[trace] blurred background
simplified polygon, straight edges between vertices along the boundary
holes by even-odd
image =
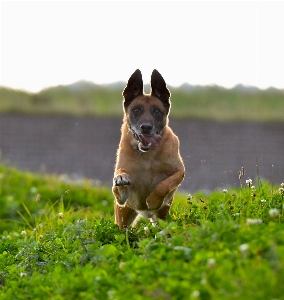
[[[207,1],[133,1],[129,2],[115,1],[19,1],[1,1],[1,40],[0,139],[1,163],[8,162],[22,169],[50,173],[55,173],[78,180],[88,176],[104,185],[111,186],[116,153],[120,137],[120,129],[122,121],[122,92],[130,75],[138,68],[142,71],[145,93],[151,92],[149,84],[151,72],[155,68],[162,74],[171,92],[172,103],[170,125],[181,141],[181,152],[186,168],[186,176],[181,188],[189,192],[194,192],[201,189],[206,191],[240,185],[237,172],[244,166],[247,178],[251,178],[255,183],[260,178],[276,184],[284,182],[284,86],[283,73],[284,65],[283,2],[263,1],[227,2]]]

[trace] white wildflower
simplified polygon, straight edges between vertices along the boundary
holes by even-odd
[[[244,256],[248,254],[249,252],[249,245],[245,243],[246,244],[242,244],[239,246],[239,250]]]
[[[284,193],[284,188],[282,187],[280,188],[279,189],[279,193],[283,195]]]
[[[254,219],[248,218],[246,221],[246,223],[248,226],[258,224],[260,224],[264,221],[261,219]]]
[[[164,230],[160,230],[162,231],[157,232],[156,237],[163,237],[167,236],[167,232]]]
[[[269,216],[273,218],[273,217],[277,217],[279,214],[280,213],[278,209],[276,208],[272,208],[274,209],[270,209],[269,212]]]
[[[144,233],[147,235],[151,234],[150,233],[150,231],[148,227],[144,227]]]
[[[27,273],[23,272],[22,271],[19,275],[21,278],[26,277],[27,277]]]
[[[35,187],[31,187],[30,189],[30,193],[34,194],[37,193],[37,188]]]
[[[210,258],[207,260],[207,264],[210,269],[214,269],[215,268],[217,264],[216,265],[216,260],[214,258]]]
[[[107,291],[108,298],[110,299],[114,299],[115,293],[113,290],[108,290],[110,291]]]
[[[193,197],[190,193],[189,195],[188,193],[187,200],[189,200],[193,199]]]
[[[39,202],[41,197],[41,195],[40,194],[36,194],[36,199],[35,197],[36,202]]]
[[[173,250],[179,251],[183,251],[185,255],[190,255],[190,254],[192,251],[192,249],[187,247],[181,246],[175,246],[174,245]]]
[[[227,189],[223,189],[223,193],[228,193],[228,190]]]
[[[61,212],[59,212],[57,216],[58,216],[59,219],[63,219],[63,213]]]
[[[108,204],[109,204],[107,200],[102,200],[102,205],[104,206],[108,206]]]
[[[197,298],[201,297],[200,296],[200,292],[197,290],[196,290],[192,292],[192,297]]]
[[[120,262],[119,267],[119,269],[123,269],[125,267],[126,263],[124,262]]]
[[[14,198],[13,196],[7,196],[7,201],[11,202],[15,199]]]
[[[234,217],[240,216],[240,213],[235,213],[231,215]]]
[[[27,235],[26,231],[22,231],[21,234],[22,236],[26,236]]]
[[[252,181],[253,180],[250,179],[246,180],[246,183],[248,187],[251,187],[252,185]]]
[[[263,199],[261,200],[260,201],[261,205],[262,204],[266,203],[266,201],[267,200]]]

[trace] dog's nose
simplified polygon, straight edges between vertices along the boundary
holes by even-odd
[[[151,131],[153,127],[152,124],[147,122],[147,123],[145,122],[141,124],[140,127],[142,131],[142,134],[149,134]]]

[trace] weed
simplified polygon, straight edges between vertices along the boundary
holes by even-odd
[[[284,275],[283,193],[281,187],[271,187],[268,183],[253,187],[253,181],[239,189],[230,189],[205,195],[200,192],[193,195],[177,194],[171,214],[165,221],[160,221],[154,226],[145,219],[141,219],[135,228],[121,230],[114,224],[112,206],[103,204],[112,202],[110,191],[93,186],[88,183],[64,183],[54,177],[40,177],[36,174],[24,173],[10,167],[0,165],[1,180],[0,199],[2,208],[0,212],[1,220],[9,218],[9,222],[1,222],[0,257],[0,299],[167,299],[282,299],[284,288],[282,283]],[[36,194],[40,194],[40,201],[36,201]]]

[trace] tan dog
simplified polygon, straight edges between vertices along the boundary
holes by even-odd
[[[122,134],[117,155],[117,159],[113,183],[113,192],[115,199],[115,222],[121,228],[125,228],[137,221],[139,216],[150,218],[152,222],[156,222],[157,218],[165,219],[169,212],[173,200],[174,194],[184,177],[185,171],[182,159],[179,152],[179,141],[168,125],[168,116],[170,108],[170,93],[163,78],[157,70],[153,70],[151,78],[151,94],[144,94],[142,76],[141,72],[137,69],[129,79],[126,87],[123,92],[124,100],[124,118],[122,128]]]

